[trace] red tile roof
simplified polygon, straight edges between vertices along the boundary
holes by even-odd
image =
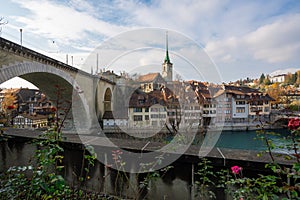
[[[198,94],[204,98],[205,99],[211,99],[212,97],[210,91],[206,89],[200,89],[202,90],[198,90]]]
[[[159,73],[150,73],[148,74],[139,76],[138,81],[139,82],[153,82],[159,75]]]
[[[21,114],[21,116],[24,116],[22,117],[34,120],[44,119],[48,119],[48,116],[46,115],[35,115],[25,114]]]
[[[164,96],[164,92],[161,90],[155,90],[148,93],[146,93],[139,91],[136,90],[132,95],[129,102],[129,107],[134,108],[142,107],[145,108],[150,107],[155,104],[160,104],[166,106],[167,106],[167,104],[176,102],[177,101],[173,99],[176,99],[170,90],[166,88],[165,90],[166,92],[166,96]]]

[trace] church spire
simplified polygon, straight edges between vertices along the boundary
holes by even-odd
[[[165,57],[164,62],[162,65],[162,76],[165,80],[167,82],[172,82],[173,78],[172,80],[173,74],[173,65],[170,60],[168,49],[168,32],[166,32],[166,53]]]
[[[170,64],[171,63],[170,60],[168,50],[168,31],[166,31],[166,55],[164,61],[164,63],[166,63]]]

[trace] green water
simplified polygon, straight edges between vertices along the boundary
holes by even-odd
[[[234,149],[251,150],[259,151],[268,150],[264,139],[258,139],[264,135],[260,134],[256,131],[224,131],[219,135],[221,137],[212,139],[213,142],[211,142],[214,147]],[[288,144],[291,144],[291,139],[287,136],[291,136],[289,130],[285,129],[276,129],[272,130],[266,130],[266,136],[275,146],[274,152],[283,152],[287,153],[287,148],[280,148],[280,146],[284,147]],[[197,134],[193,142],[193,145],[203,145],[203,136]],[[169,142],[173,139],[173,136],[169,136],[164,139]],[[219,137],[218,133],[210,132],[206,135],[210,134],[216,134],[216,137]],[[210,135],[213,137],[215,135]]]
[[[222,132],[217,143],[216,142],[216,147],[223,148],[243,149],[244,150],[258,150],[256,151],[266,150],[266,147],[265,142],[259,139],[254,139],[258,137],[258,135],[256,131],[224,131],[226,132]],[[266,132],[268,132],[267,137],[272,140],[272,141],[277,147],[280,146],[284,145],[290,142],[291,141],[285,137],[289,135],[289,131],[285,129],[280,129],[276,130],[271,130]],[[286,150],[278,148],[276,148],[277,153],[278,152],[282,151],[286,152]],[[275,135],[271,134],[273,132],[274,132],[280,135]]]

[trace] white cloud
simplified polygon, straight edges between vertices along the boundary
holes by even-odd
[[[95,7],[88,2],[89,1],[81,0],[70,0],[69,5],[73,8],[79,11],[80,11],[93,14],[96,12]]]
[[[127,28],[122,26],[115,25],[98,19],[94,17],[90,14],[86,12],[80,11],[68,6],[48,1],[21,1],[17,0],[16,2],[21,6],[29,10],[31,15],[23,16],[14,16],[16,21],[23,23],[25,25],[25,29],[34,33],[35,34],[40,34],[46,37],[50,38],[54,38],[61,41],[68,42],[76,40],[83,40],[87,37],[87,33],[99,34],[106,37],[114,35],[122,31],[127,30]],[[81,10],[88,7],[87,3]],[[73,1],[73,4],[78,3],[77,1]],[[89,7],[87,11],[91,9]]]
[[[17,0],[11,0],[27,10],[23,13],[15,12],[14,16],[16,27],[21,27],[20,22],[24,24],[25,33],[32,33],[50,40],[55,40],[57,47],[48,44],[50,50],[62,49],[66,52],[71,51],[89,52],[106,38],[112,36],[137,27],[159,27],[174,30],[187,35],[204,46],[207,53],[218,65],[226,80],[238,78],[245,73],[261,71],[259,67],[276,65],[276,67],[289,67],[293,64],[299,63],[299,39],[300,31],[299,4],[295,1],[258,1],[208,0],[184,0],[175,2],[166,0],[140,1],[134,0],[109,0],[93,1],[73,0],[61,1],[45,0],[39,1],[29,0],[25,1]],[[163,44],[164,36],[160,33],[149,41],[147,34],[139,35],[131,35],[135,44],[115,44],[111,43],[113,48],[135,48],[148,46],[154,43]],[[178,48],[176,39],[170,38],[171,51]],[[156,60],[152,56],[141,60],[142,64]],[[103,60],[105,55],[100,53]],[[62,59],[65,59],[65,55],[61,55]]]
[[[289,59],[298,59],[298,55],[300,48],[300,41],[299,37],[300,33],[300,14],[296,14],[292,15],[284,16],[277,20],[272,23],[262,26],[255,30],[241,37],[232,37],[221,40],[208,42],[205,48],[209,55],[211,55],[215,59],[224,61],[229,59],[225,58],[232,58],[229,60],[233,61],[239,59],[246,59],[253,58],[256,60],[261,60],[265,62],[272,63],[278,63],[291,60]]]
[[[270,63],[274,63],[286,61],[298,55],[299,55],[300,45],[300,37],[299,39],[300,31],[300,14],[286,16],[274,22],[274,23],[263,26],[251,33],[245,37],[245,41],[246,45],[249,45],[254,55],[255,59],[265,60]]]
[[[215,0],[204,0],[200,1],[196,0],[187,0],[179,1],[175,2],[166,0],[158,1],[158,0],[149,5],[147,4],[138,4],[134,1],[121,1],[119,8],[127,11],[127,12],[131,17],[133,22],[141,26],[145,26],[158,27],[170,29],[184,33],[189,34],[193,37],[201,35],[202,36],[209,37],[207,33],[209,32],[211,33],[216,27],[214,23],[210,23],[217,13],[219,13],[228,0],[221,1]]]
[[[231,37],[223,40],[212,41],[207,43],[205,47],[205,51],[206,50],[208,54],[214,58],[218,58],[226,56],[228,57],[230,54],[230,57],[237,57],[233,55],[236,54],[241,42],[239,38],[235,37]]]

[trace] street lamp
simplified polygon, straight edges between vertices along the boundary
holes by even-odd
[[[21,27],[20,32],[20,44],[22,48],[22,35],[23,29]]]

